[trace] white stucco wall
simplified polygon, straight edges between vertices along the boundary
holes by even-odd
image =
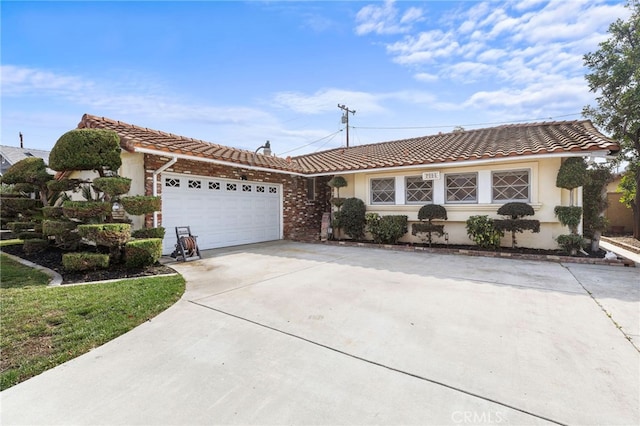
[[[417,176],[427,171],[440,171],[440,178],[434,182],[434,203],[443,205],[447,210],[448,220],[444,222],[445,230],[449,235],[449,244],[471,244],[466,232],[466,220],[473,215],[487,215],[493,218],[502,218],[496,213],[501,204],[492,202],[491,173],[495,171],[520,170],[526,169],[530,171],[530,199],[528,203],[534,208],[535,214],[532,218],[541,221],[541,232],[535,234],[528,232],[517,234],[518,245],[522,247],[554,249],[558,247],[555,238],[561,234],[570,232],[560,224],[554,214],[554,206],[559,205],[569,205],[569,191],[555,187],[556,178],[561,162],[561,158],[550,158],[531,161],[491,162],[476,165],[460,167],[445,166],[439,167],[419,167],[387,172],[362,173],[343,175],[349,184],[340,190],[340,197],[356,197],[363,200],[367,206],[367,212],[375,212],[381,215],[407,215],[409,220],[409,231],[401,241],[408,242],[421,242],[420,239],[411,235],[411,223],[417,222],[417,213],[421,206],[413,204],[377,205],[372,204],[370,198],[370,179],[396,177],[396,203],[403,203],[404,194],[398,195],[404,187],[403,181],[405,176]],[[478,203],[466,204],[453,204],[445,202],[445,177],[446,173],[478,173]],[[511,237],[509,233],[502,239],[501,246],[511,246]],[[581,206],[582,192],[580,188],[577,192],[576,203]],[[444,238],[437,238],[437,242],[444,243]]]

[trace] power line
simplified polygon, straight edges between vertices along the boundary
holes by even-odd
[[[319,142],[323,140],[334,136],[343,131],[343,129],[339,129],[339,130],[333,133],[303,145],[281,153],[278,155],[283,155],[291,152],[299,150],[308,146]]]
[[[460,124],[450,125],[426,126],[418,126],[396,127],[378,127],[356,126],[352,126],[353,129],[360,129],[383,130],[401,130],[424,129],[429,129],[444,128],[460,126],[472,126],[491,125],[508,124],[512,123],[532,121],[549,120],[554,120],[554,119],[572,116],[581,115],[581,113],[575,113],[573,114],[569,114],[552,117],[544,117],[531,119],[515,120],[496,122],[474,123],[470,123],[459,125]]]

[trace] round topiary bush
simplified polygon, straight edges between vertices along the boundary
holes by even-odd
[[[554,213],[562,225],[569,227],[572,233],[575,234],[577,233],[577,227],[579,226],[582,215],[582,207],[578,206],[556,206],[554,209]]]
[[[98,189],[100,191],[105,193],[111,197],[113,197],[127,193],[130,189],[132,180],[128,178],[120,177],[101,177],[93,180],[92,184],[94,188]]]
[[[50,153],[49,160],[49,165],[53,170],[60,171],[83,170],[97,170],[102,177],[105,169],[116,172],[121,165],[119,137],[116,131],[100,129],[74,129],[62,135],[58,140]]]
[[[514,219],[518,219],[527,216],[531,216],[535,214],[533,207],[526,203],[522,202],[510,202],[503,205],[499,208],[497,212],[499,215],[512,217],[510,218]]]
[[[430,223],[432,219],[440,219],[447,220],[447,213],[446,208],[442,206],[437,204],[428,204],[421,207],[418,213],[418,219],[422,221],[423,220],[428,220]]]
[[[161,206],[161,198],[158,196],[132,196],[128,197],[121,197],[120,202],[127,213],[135,216],[140,215],[149,214],[160,210]]]

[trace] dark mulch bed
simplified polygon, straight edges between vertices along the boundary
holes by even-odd
[[[492,250],[483,248],[475,245],[439,244],[432,244],[430,248],[435,248],[460,250],[493,252],[502,253],[527,254],[545,256],[549,255],[554,256],[569,256],[566,252],[559,250],[539,249],[520,247],[502,247]],[[598,252],[592,253],[587,249],[585,249],[587,254],[579,253],[573,257],[592,258],[604,258],[606,251],[600,249]],[[429,247],[428,244],[415,244],[411,246],[422,247]]]
[[[67,252],[55,247],[52,247],[43,252],[32,254],[25,253],[21,244],[1,247],[2,252],[14,255],[50,269],[60,274],[63,278],[63,284],[79,283],[114,279],[133,278],[175,273],[176,271],[167,266],[158,264],[145,268],[128,269],[122,264],[110,265],[108,269],[82,272],[69,272],[64,270],[62,266],[62,255]],[[96,247],[88,246],[82,250],[91,251],[96,251]]]

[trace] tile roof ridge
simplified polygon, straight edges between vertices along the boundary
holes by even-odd
[[[494,130],[530,127],[540,127],[567,124],[582,124],[587,123],[593,126],[590,120],[585,119],[581,120],[566,120],[542,121],[523,123],[512,123],[495,126],[461,130],[454,130],[447,132],[441,132],[433,134],[413,137],[402,139],[397,139],[389,141],[376,142],[348,147],[338,147],[327,150],[291,157],[294,159],[302,159],[319,154],[325,154],[340,150],[347,150],[351,151],[372,146],[379,148],[389,144],[403,143],[425,139],[455,135],[467,135],[471,133],[486,132]]]
[[[263,154],[248,150],[206,141],[199,139],[184,136],[145,127],[139,126],[102,116],[97,116],[85,113],[82,119],[83,123],[86,119],[90,121],[101,121],[110,123],[116,125],[124,126],[129,128],[152,133],[177,139],[184,141],[206,144],[213,148],[228,149],[235,151],[259,155],[265,155]]]

